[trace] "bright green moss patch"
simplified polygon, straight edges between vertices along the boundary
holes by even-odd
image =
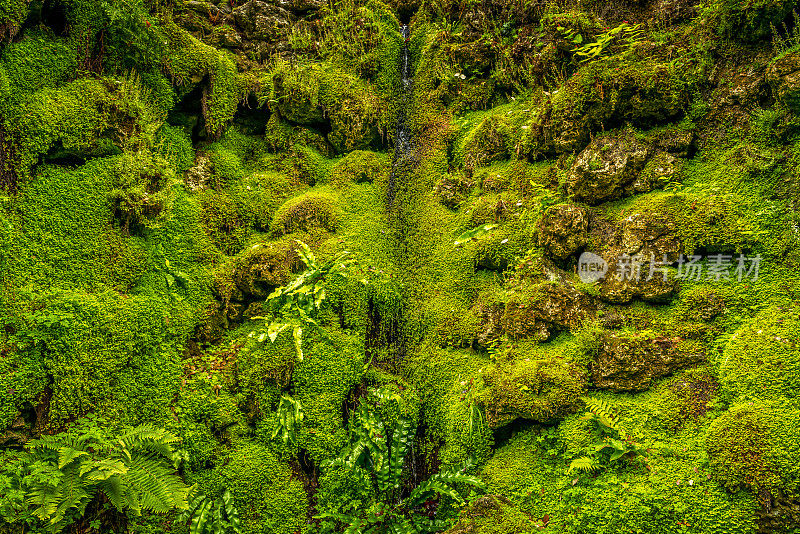
[[[321,193],[306,193],[289,200],[277,209],[271,225],[271,231],[279,235],[283,235],[298,231],[308,232],[314,229],[322,229],[328,231],[335,231],[339,226],[340,213],[335,198],[330,195]]]
[[[719,365],[720,381],[727,395],[749,398],[775,398],[779,397],[794,398],[800,395],[800,349],[796,346],[800,338],[800,318],[796,309],[767,308],[747,322],[732,335],[721,357]]]
[[[227,465],[219,470],[221,476],[220,485],[229,489],[234,497],[245,531],[257,534],[289,534],[304,533],[308,531],[306,515],[308,504],[303,485],[287,464],[283,462],[268,448],[252,442],[238,441],[230,453]]]
[[[733,406],[710,426],[706,438],[706,448],[710,456],[715,475],[723,486],[733,489],[743,487],[752,489],[765,505],[770,498],[778,492],[793,494],[797,489],[798,466],[796,460],[800,452],[800,435],[799,420],[800,412],[781,400],[743,402]]]

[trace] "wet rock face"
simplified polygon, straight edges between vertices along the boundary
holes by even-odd
[[[540,341],[546,341],[561,331],[578,327],[586,320],[595,316],[597,308],[595,299],[577,290],[572,284],[565,280],[554,282],[548,281],[530,284],[508,296],[505,302],[478,302],[473,310],[480,320],[481,327],[477,342],[484,345],[491,340],[506,336],[514,340],[529,339]]]
[[[627,136],[596,138],[577,158],[568,176],[567,192],[576,200],[593,205],[623,197],[626,189],[631,185],[644,167],[649,153],[648,147]]]
[[[800,53],[794,53],[785,55],[775,61],[769,68],[767,74],[767,79],[777,99],[795,112],[800,112]]]
[[[578,251],[587,243],[588,235],[589,218],[586,209],[577,205],[565,204],[551,207],[547,210],[538,224],[539,243],[551,257],[558,259],[564,259]]]
[[[678,259],[682,246],[675,233],[674,223],[664,216],[656,214],[637,213],[622,221],[612,245],[599,254],[608,262],[608,270],[599,287],[600,298],[613,303],[625,303],[637,298],[648,301],[663,301],[670,297],[676,289],[676,281],[666,276],[662,268]]]
[[[590,367],[591,376],[594,387],[619,392],[644,391],[650,387],[653,380],[660,378],[688,365],[702,361],[704,357],[703,353],[685,352],[679,349],[679,339],[662,337],[653,338],[631,334],[607,334],[603,337],[598,355]]]
[[[231,16],[235,25],[247,39],[252,40],[272,41],[288,32],[296,20],[295,16],[279,4],[288,4],[292,2],[269,2],[261,0],[251,0],[245,4],[233,10]]]

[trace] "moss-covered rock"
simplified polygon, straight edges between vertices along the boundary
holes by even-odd
[[[315,193],[306,193],[289,200],[279,207],[275,214],[271,226],[271,231],[279,235],[283,235],[299,231],[304,232],[309,232],[316,229],[320,229],[333,232],[337,230],[340,222],[340,214],[335,198],[327,194]]]
[[[800,113],[800,53],[787,53],[773,61],[767,72],[767,79],[771,86],[774,96],[788,108],[796,113]]]
[[[598,137],[578,156],[570,171],[567,181],[567,191],[576,200],[595,205],[610,200],[621,198],[643,169],[650,151],[645,145],[638,142],[629,135]]]
[[[726,488],[735,489],[744,487],[754,490],[765,509],[770,507],[774,496],[783,493],[797,495],[798,466],[796,459],[800,454],[800,411],[778,400],[744,402],[735,405],[712,423],[706,436],[706,445],[716,477]]]
[[[575,409],[587,385],[586,371],[580,365],[560,357],[536,359],[522,350],[513,353],[513,361],[501,363],[484,377],[487,390],[480,395],[479,399],[485,410],[487,423],[491,428],[497,428],[519,418],[541,422],[549,422],[562,417]]]
[[[639,334],[604,334],[597,356],[590,366],[592,381],[595,387],[619,392],[628,391],[642,391],[649,388],[653,380],[669,374],[676,370],[701,361],[705,358],[701,346],[674,338],[644,332]]]
[[[564,259],[581,249],[588,242],[588,233],[589,217],[587,211],[581,206],[569,204],[564,204],[548,208],[537,225],[539,243],[547,252],[551,256],[557,259]]]

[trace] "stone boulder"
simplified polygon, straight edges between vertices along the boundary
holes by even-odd
[[[587,243],[589,219],[586,208],[571,204],[563,204],[548,208],[537,226],[539,243],[551,257],[562,260],[578,251]]]
[[[665,273],[666,266],[678,260],[682,248],[680,241],[675,234],[674,222],[662,215],[646,213],[638,213],[627,217],[619,226],[612,245],[601,252],[600,256],[607,262],[608,266],[605,277],[600,281],[599,294],[601,299],[614,303],[625,303],[637,298],[648,301],[662,301],[668,299],[676,290],[676,281]]]
[[[507,303],[502,323],[505,333],[513,339],[532,338],[541,341],[545,341],[561,330],[575,328],[595,313],[596,307],[591,297],[579,291],[571,285],[552,282],[543,282],[525,293],[513,296]]]
[[[272,41],[281,39],[290,31],[292,26],[297,20],[296,16],[279,5],[279,2],[269,2],[262,0],[251,0],[233,10],[231,18],[236,28],[249,40]]]
[[[487,389],[479,395],[478,400],[485,410],[487,423],[490,428],[498,428],[520,418],[545,423],[561,418],[575,411],[587,386],[587,374],[585,368],[573,361],[558,357],[551,357],[547,359],[518,359],[500,364],[484,376]]]
[[[626,188],[634,182],[645,165],[649,154],[649,149],[629,135],[598,137],[581,152],[570,170],[567,180],[567,191],[575,200],[594,205],[624,197]]]
[[[598,354],[590,366],[591,377],[594,387],[619,392],[643,391],[649,388],[654,380],[666,376],[679,369],[704,360],[704,354],[699,351],[682,349],[678,338],[656,337],[638,334],[603,334]]]
[[[796,52],[791,54],[787,54],[775,60],[770,66],[767,72],[767,79],[777,100],[781,101],[785,105],[794,112],[800,112],[800,52]]]

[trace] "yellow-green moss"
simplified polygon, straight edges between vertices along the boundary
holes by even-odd
[[[796,460],[800,455],[800,411],[782,400],[742,402],[733,406],[724,414],[712,423],[706,436],[706,446],[715,475],[723,486],[732,489],[746,487],[757,493],[764,504],[768,506],[770,497],[780,491],[793,496],[797,490],[799,468]]]
[[[318,193],[305,193],[286,202],[277,209],[271,225],[272,232],[282,235],[298,231],[307,232],[314,229],[322,229],[328,231],[336,231],[340,223],[340,213],[335,198],[328,194]]]
[[[748,321],[732,335],[724,350],[719,363],[720,382],[726,394],[733,397],[756,398],[772,398],[781,397],[794,398],[800,396],[800,349],[796,346],[800,338],[800,319],[796,308],[787,309],[767,308]]]

